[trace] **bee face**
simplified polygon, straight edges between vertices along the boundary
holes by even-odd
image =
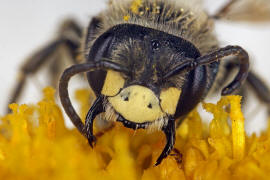
[[[124,88],[124,79],[122,78],[120,73],[112,71],[108,71],[106,77],[104,85],[101,93],[106,96],[108,96],[108,100],[116,112],[123,116],[127,120],[136,123],[141,123],[152,122],[166,116],[166,114],[174,115],[177,106],[181,91],[178,89],[172,87],[161,91],[160,95],[156,95],[151,89],[141,85],[131,85]],[[111,81],[115,79],[117,81]],[[136,116],[133,115],[136,114]]]
[[[101,37],[97,39],[93,46],[94,51],[90,51],[89,57],[89,61],[99,62],[105,59],[115,63],[120,64],[128,69],[128,75],[110,70],[108,71],[96,71],[88,73],[89,81],[93,89],[95,89],[97,94],[101,94],[108,97],[108,101],[115,111],[129,121],[137,123],[153,122],[168,115],[174,116],[179,104],[181,91],[184,84],[189,73],[183,73],[168,79],[164,79],[167,73],[180,64],[184,63],[189,58],[197,58],[200,54],[196,48],[189,42],[178,37],[159,31],[149,28],[133,25],[125,24],[112,28],[105,33],[105,37]],[[100,77],[104,78],[102,82],[100,79],[93,78],[95,74]],[[102,39],[103,45],[101,45],[100,39]]]

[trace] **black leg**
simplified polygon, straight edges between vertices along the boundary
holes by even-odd
[[[10,113],[11,111],[8,107],[9,104],[14,103],[16,102],[19,97],[21,93],[24,88],[26,81],[26,75],[24,73],[20,73],[17,81],[18,81],[15,86],[12,90],[12,93],[8,101],[6,109],[6,113]]]
[[[237,63],[238,62],[236,58],[234,57],[229,59],[228,60],[225,64],[224,64],[222,68],[223,68],[219,74],[217,78],[215,83],[214,92],[216,93],[220,91],[221,87],[223,87],[226,82],[228,82],[229,79],[233,77],[234,76],[232,76],[239,66]],[[247,93],[248,95],[247,82],[246,80],[241,87],[236,90],[231,94],[233,94],[242,96],[242,101],[241,101],[243,106],[245,106],[248,98]]]
[[[27,60],[21,68],[19,74],[18,81],[14,88],[8,103],[9,104],[16,102],[21,94],[25,86],[26,80],[28,76],[33,74],[37,72],[43,64],[51,59],[51,55],[54,53],[56,48],[62,43],[63,43],[62,40],[58,40],[48,45],[44,48],[36,53],[29,59]]]
[[[17,83],[14,88],[10,98],[8,104],[16,102],[19,98],[25,86],[26,81],[28,76],[35,74],[43,65],[49,61],[53,64],[60,64],[57,62],[52,62],[54,61],[58,61],[58,59],[54,57],[57,54],[60,47],[65,47],[67,52],[70,52],[72,63],[76,62],[75,59],[77,53],[76,52],[79,47],[79,40],[78,40],[82,34],[79,26],[74,22],[70,20],[64,23],[60,29],[60,34],[58,38],[40,50],[35,53],[24,63],[20,69],[18,82]],[[59,69],[54,66],[54,68],[50,68],[53,79],[57,79],[55,75],[53,74],[59,74],[59,72],[55,72]],[[69,38],[68,36],[70,35],[73,34],[73,38]],[[9,111],[8,108],[7,111]]]
[[[246,85],[249,85],[253,91],[260,101],[268,105],[269,112],[270,114],[270,91],[269,87],[265,84],[261,78],[257,76],[254,72],[250,71],[249,72],[246,80],[246,84],[243,85],[245,86],[241,89],[240,90],[238,94],[242,95],[244,98],[247,97],[247,89]],[[230,73],[234,69],[238,67],[238,65],[235,60],[233,60],[225,65],[226,72],[224,73],[224,77],[220,80],[218,80],[223,82],[226,81]]]
[[[263,81],[256,75],[252,72],[250,72],[247,78],[247,82],[249,86],[250,85],[253,90],[258,98],[263,102],[268,105],[268,112],[270,115],[270,91],[269,89]]]
[[[93,125],[95,117],[102,112],[104,112],[103,103],[104,96],[99,96],[95,101],[88,112],[86,118],[85,122],[85,126],[84,126],[83,130],[86,136],[91,147],[93,147],[93,143],[97,142],[96,141],[96,139],[94,135],[93,134]]]
[[[87,34],[85,40],[85,50],[84,48],[86,58],[86,60],[89,53],[90,47],[92,46],[92,42],[96,36],[96,35],[98,31],[101,26],[101,22],[100,18],[97,17],[93,17],[89,25],[87,31],[88,29]]]
[[[54,54],[51,59],[49,65],[49,72],[48,76],[50,77],[49,82],[51,86],[56,87],[58,87],[57,86],[59,82],[59,78],[61,74],[64,70],[66,64],[68,63],[73,64],[77,64],[81,61],[84,60],[78,56],[78,50],[80,46],[80,45],[79,41],[74,41],[70,39],[64,39],[64,42],[56,49]]]
[[[167,157],[173,148],[174,147],[175,139],[175,122],[173,118],[171,117],[170,117],[167,125],[162,129],[164,133],[166,136],[167,143],[166,144],[161,154],[157,160],[155,164],[155,166],[159,165],[162,161],[163,159]]]
[[[249,58],[247,53],[245,50],[238,46],[228,46],[224,48],[222,48],[214,52],[208,54],[197,59],[196,60],[198,64],[204,65],[220,60],[225,57],[230,56],[236,56],[237,63],[239,67],[239,71],[238,73],[232,82],[224,88],[222,90],[222,95],[227,95],[232,93],[241,86],[246,79],[248,75],[249,69]]]
[[[59,32],[59,37],[61,37],[65,39],[67,39],[71,38],[75,40],[76,39],[80,39],[78,38],[82,37],[83,33],[82,27],[79,25],[77,23],[74,19],[67,19],[60,25]],[[73,37],[76,36],[78,37]]]

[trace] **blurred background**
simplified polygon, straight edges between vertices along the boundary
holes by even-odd
[[[63,20],[71,17],[77,20],[83,27],[87,27],[88,23],[92,16],[96,14],[106,7],[106,0],[46,0],[0,0],[0,92],[1,96],[0,101],[0,116],[3,115],[6,108],[6,104],[16,81],[17,74],[18,70],[24,59],[30,56],[33,52],[52,40],[56,33],[58,26]],[[222,46],[229,45],[239,45],[248,51],[251,58],[251,69],[261,76],[269,86],[270,84],[270,23],[258,23],[254,24],[246,23],[218,21],[216,24],[216,33],[220,41]],[[266,127],[265,107],[260,105],[257,101],[253,99],[251,105],[245,113],[248,120],[246,127],[249,133],[253,132],[257,132]],[[28,78],[27,86],[19,103],[36,103],[40,98],[42,88],[47,85],[42,83],[42,78],[47,78],[40,76]],[[224,0],[207,0],[204,5],[211,14],[224,4]]]

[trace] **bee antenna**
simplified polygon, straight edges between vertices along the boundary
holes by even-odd
[[[240,87],[247,77],[248,76],[249,68],[249,57],[246,51],[242,48],[238,46],[226,46],[225,48],[221,48],[213,52],[207,54],[196,59],[189,58],[189,59],[178,66],[164,76],[165,80],[180,73],[187,72],[193,70],[198,66],[207,65],[221,60],[225,57],[230,56],[235,56],[238,57],[234,59],[238,60],[239,67],[239,69],[238,73],[232,82],[224,88],[223,87],[221,95],[226,95],[230,94],[238,88]]]
[[[81,119],[76,112],[73,106],[69,97],[68,88],[68,84],[71,77],[79,73],[87,72],[100,69],[111,69],[116,71],[125,73],[129,73],[130,72],[126,68],[121,65],[108,61],[101,61],[99,62],[94,62],[96,63],[89,62],[82,64],[80,64],[74,65],[66,69],[63,73],[60,79],[59,88],[59,94],[61,102],[65,111],[77,129],[79,130],[81,134],[85,135],[84,130],[83,132],[84,125]]]

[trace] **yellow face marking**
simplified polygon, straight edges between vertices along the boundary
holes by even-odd
[[[119,113],[126,119],[133,122],[138,123],[148,122],[152,122],[164,116],[165,114],[161,109],[159,104],[159,100],[154,93],[154,92],[147,88],[142,86],[137,85],[133,85],[126,88],[121,91],[117,96],[108,98],[109,101],[115,110]]]
[[[115,96],[124,85],[125,81],[124,79],[119,72],[114,71],[110,70],[108,70],[107,73],[103,87],[101,92],[103,95],[110,96]]]
[[[163,91],[162,90],[160,96],[161,102],[162,103],[160,103],[163,110],[165,112],[171,115],[174,115],[176,110],[176,107],[178,103],[180,97],[181,91],[179,89],[172,87],[169,88]]]

